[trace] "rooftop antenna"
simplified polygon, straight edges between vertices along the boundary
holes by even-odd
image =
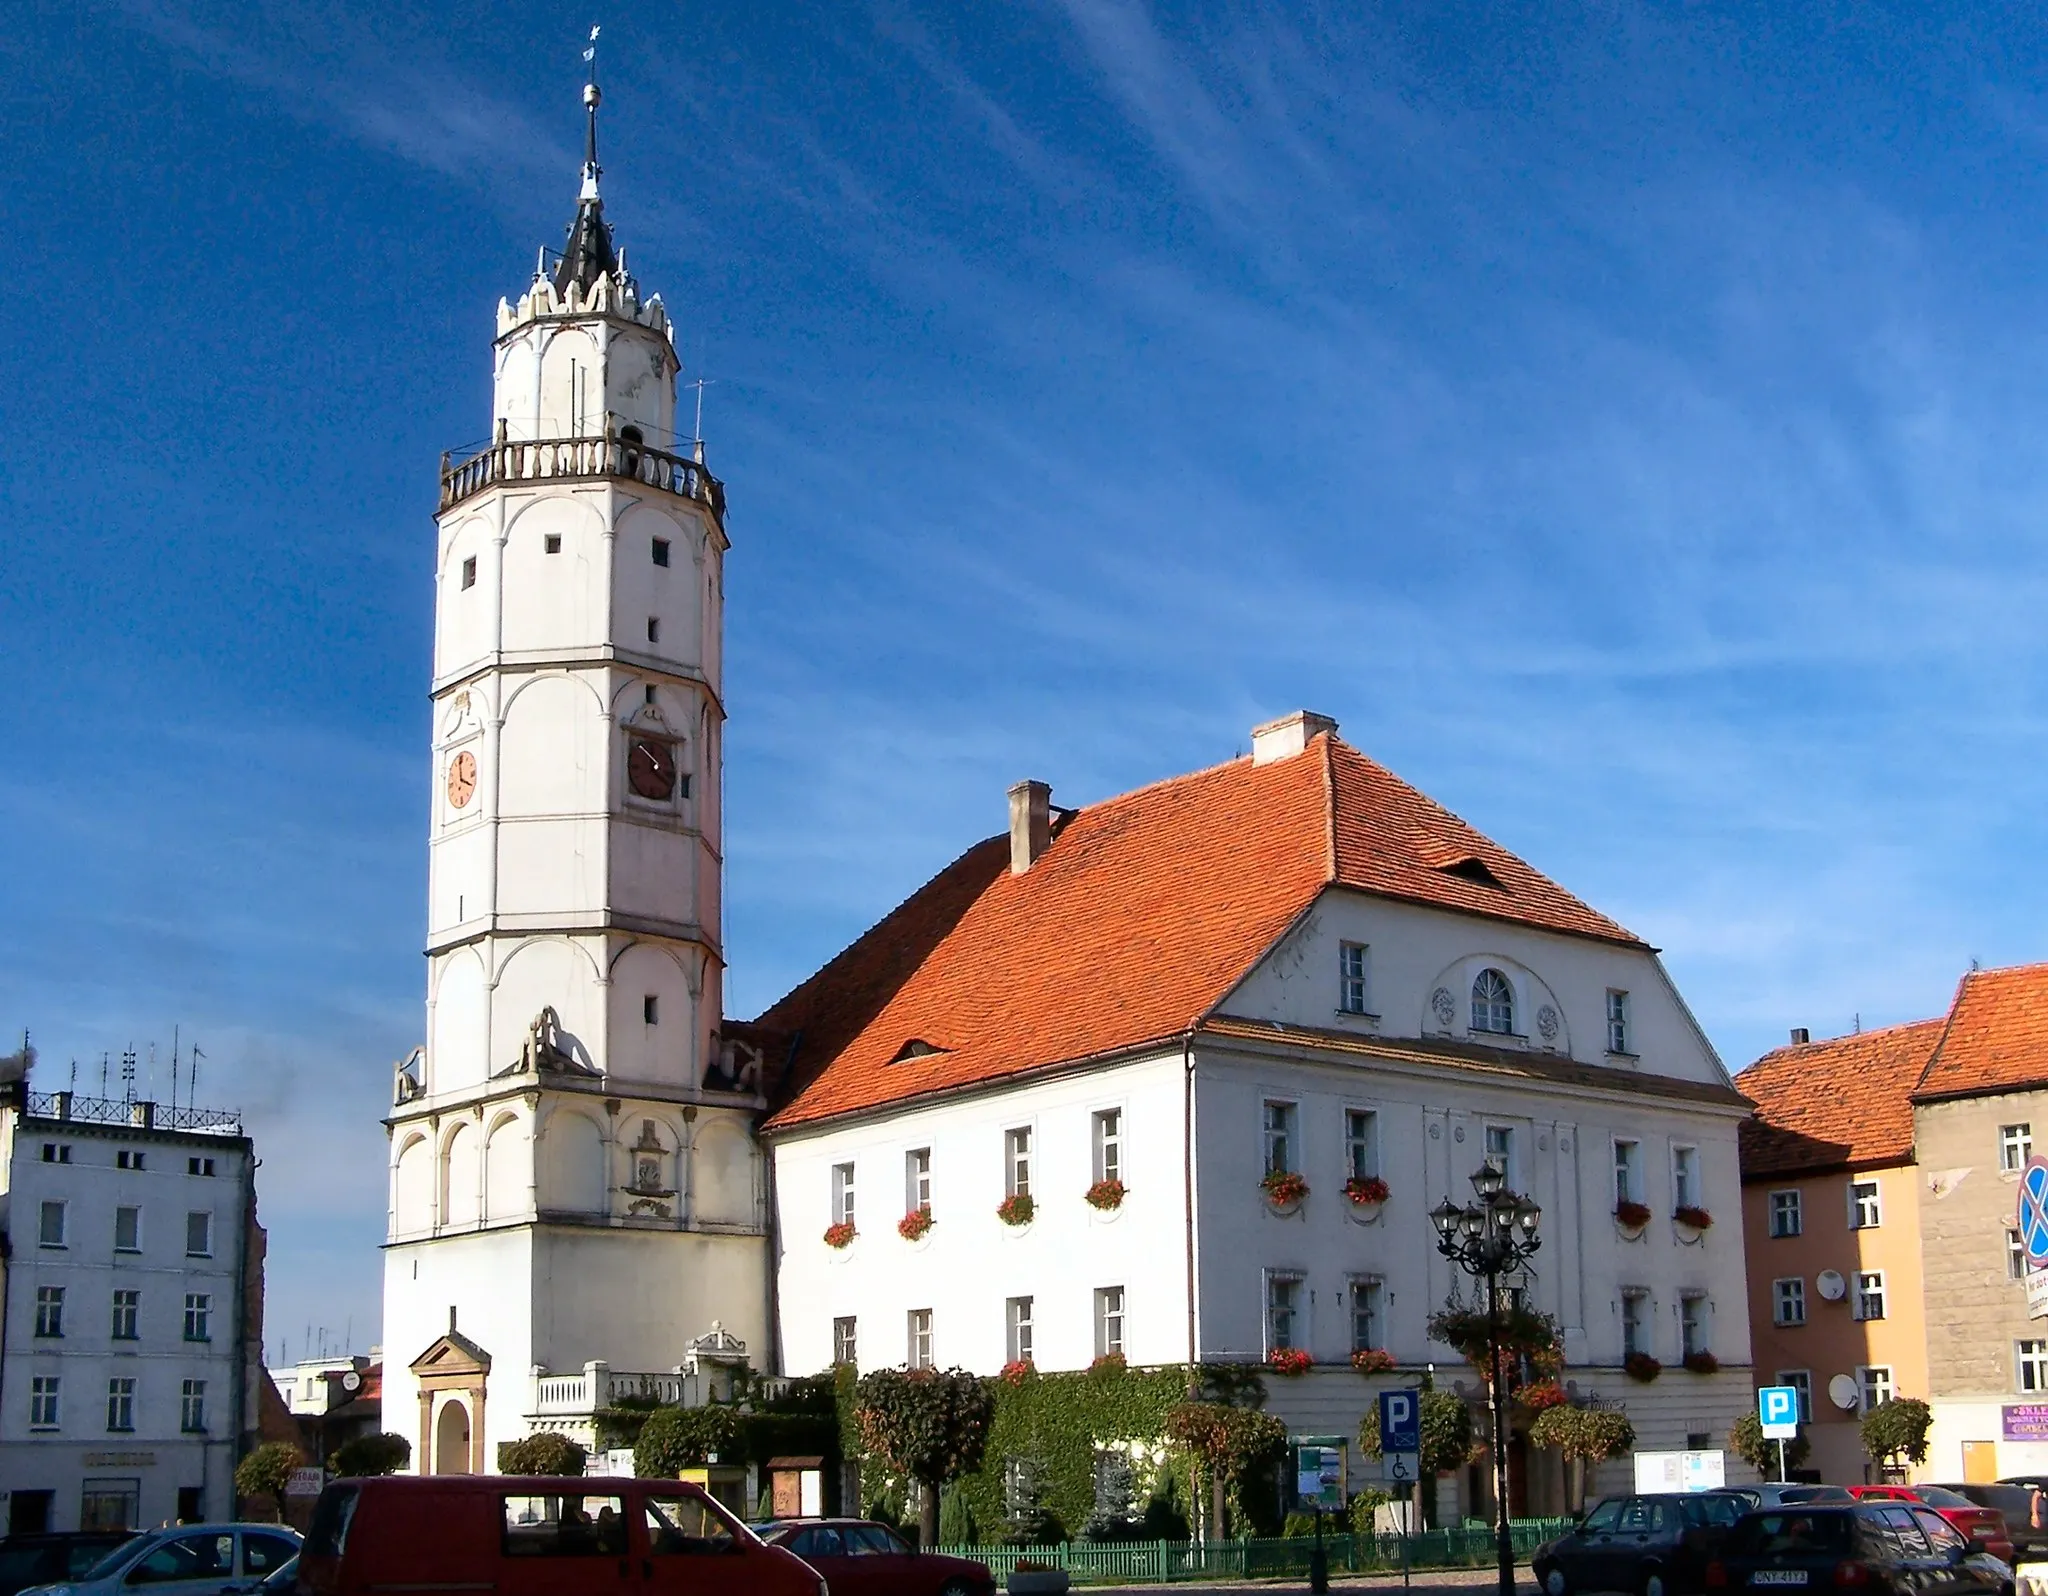
[[[595,200],[598,196],[598,180],[601,173],[597,157],[597,112],[601,99],[595,63],[600,26],[592,25],[582,58],[587,67],[583,99],[587,112],[586,155],[584,166],[581,200]]]
[[[714,380],[699,377],[687,385],[695,390],[695,417],[693,443],[694,459],[701,464],[705,460],[702,422],[704,393],[705,388],[716,384]]]
[[[157,1045],[153,1040],[149,1049],[149,1064],[147,1080],[146,1084],[149,1098],[153,1100],[155,1096],[155,1072],[157,1065]]]
[[[138,1056],[132,1044],[123,1054],[121,1069],[121,1076],[124,1092],[124,1101],[133,1103]]]
[[[77,1071],[78,1067],[75,1055],[70,1062],[70,1073],[69,1088],[75,1095]]]
[[[108,1080],[109,1054],[103,1049],[100,1073],[100,1098],[105,1099],[108,1092]]]
[[[174,1022],[174,1037],[171,1064],[171,1107],[174,1113],[177,1107],[179,1066],[180,1034],[181,1027]]]
[[[190,1063],[187,1088],[188,1094],[188,1107],[196,1104],[196,1089],[198,1062],[204,1056],[196,1041],[188,1056]]]

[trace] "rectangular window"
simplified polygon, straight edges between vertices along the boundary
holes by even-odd
[[[38,1337],[61,1337],[63,1333],[64,1288],[56,1286],[39,1286],[36,1291],[34,1335]]]
[[[1377,1178],[1380,1172],[1379,1149],[1377,1131],[1377,1113],[1371,1110],[1349,1109],[1345,1111],[1346,1150],[1348,1173],[1351,1178],[1360,1181]]]
[[[2007,1172],[2016,1172],[2024,1168],[2031,1154],[2031,1123],[2006,1124],[2000,1128],[2000,1168]]]
[[[1124,1327],[1125,1305],[1124,1288],[1120,1286],[1097,1288],[1094,1294],[1095,1318],[1095,1353],[1096,1357],[1123,1356],[1125,1349]]]
[[[190,1342],[205,1342],[210,1340],[210,1318],[211,1298],[209,1294],[187,1293],[184,1299],[184,1324],[183,1339]]]
[[[1514,1143],[1514,1130],[1509,1126],[1488,1125],[1485,1130],[1485,1161],[1503,1173],[1511,1187],[1515,1184]]]
[[[1891,1399],[1894,1393],[1891,1368],[1887,1366],[1861,1366],[1858,1370],[1858,1376],[1862,1409],[1865,1413]],[[2048,1342],[2034,1344],[2048,1347]]]
[[[855,1222],[855,1167],[852,1161],[832,1166],[832,1223],[852,1226]]]
[[[113,1291],[111,1337],[116,1340],[139,1340],[139,1303],[140,1293],[138,1289],[122,1289]]]
[[[1886,1316],[1885,1276],[1881,1270],[1856,1273],[1854,1286],[1853,1317],[1858,1320],[1883,1320]]]
[[[1849,1229],[1879,1228],[1881,1224],[1881,1207],[1879,1183],[1874,1179],[1850,1181],[1848,1189],[1849,1201]]]
[[[2025,1248],[2017,1228],[2007,1227],[2004,1232],[2006,1262],[2009,1279],[2022,1280],[2028,1271]]]
[[[558,555],[562,549],[562,536],[557,533],[544,534],[544,552],[549,555]]]
[[[1709,1351],[1709,1324],[1708,1299],[1699,1295],[1688,1295],[1680,1298],[1681,1354],[1686,1358]]]
[[[61,1381],[55,1376],[36,1376],[31,1378],[31,1407],[30,1424],[33,1429],[56,1429],[60,1423],[59,1402]]]
[[[1803,1233],[1802,1197],[1798,1190],[1777,1190],[1769,1193],[1769,1234],[1773,1239],[1796,1237]]]
[[[1676,1146],[1673,1150],[1673,1185],[1674,1207],[1700,1207],[1702,1203],[1698,1149],[1690,1146]]]
[[[660,621],[658,617],[649,616],[647,620],[647,640],[651,643],[658,643],[660,639]]]
[[[933,1346],[932,1309],[910,1310],[907,1317],[908,1338],[907,1366],[914,1369],[933,1367]]]
[[[1358,1279],[1351,1283],[1350,1300],[1352,1351],[1358,1351],[1384,1348],[1385,1331],[1383,1315],[1384,1287],[1379,1279]]]
[[[61,1201],[43,1201],[40,1206],[39,1231],[39,1242],[42,1247],[59,1248],[66,1246],[66,1204]]]
[[[857,1320],[852,1315],[833,1319],[833,1362],[840,1365],[857,1366]]]
[[[1121,1181],[1121,1110],[1109,1109],[1096,1112],[1092,1117],[1094,1164],[1095,1181]]]
[[[44,1143],[41,1149],[42,1162],[64,1164],[70,1163],[71,1148],[70,1144],[60,1144]]]
[[[1608,989],[1606,996],[1607,1052],[1621,1055],[1632,1055],[1629,1020],[1629,994],[1626,990]]]
[[[122,1149],[117,1151],[117,1168],[127,1170],[141,1170],[145,1167],[144,1154],[141,1150]]]
[[[1005,1192],[1008,1197],[1030,1196],[1031,1130],[1027,1127],[1009,1129],[1005,1134]]]
[[[644,994],[643,999],[643,1024],[653,1026],[659,1024],[659,1002],[657,994]]]
[[[181,1402],[181,1430],[186,1433],[204,1433],[206,1427],[205,1416],[205,1402],[206,1382],[202,1380],[189,1379],[182,1381]]]
[[[212,1157],[188,1157],[188,1175],[211,1177],[215,1175],[215,1162]]]
[[[931,1156],[929,1148],[919,1148],[906,1153],[906,1212],[929,1211],[931,1204]]]
[[[135,1377],[114,1377],[108,1381],[107,1422],[106,1428],[110,1432],[131,1432],[134,1427],[134,1398],[136,1383]]]
[[[1266,1314],[1267,1352],[1296,1347],[1300,1327],[1298,1323],[1302,1297],[1302,1282],[1299,1276],[1274,1274],[1268,1276]]]
[[[1778,1370],[1774,1377],[1775,1384],[1793,1387],[1798,1393],[1798,1418],[1801,1423],[1811,1422],[1811,1400],[1812,1376],[1809,1370]]]
[[[1773,1298],[1774,1324],[1781,1326],[1800,1326],[1806,1323],[1806,1297],[1803,1277],[1790,1277],[1773,1280]]]
[[[1618,1138],[1614,1141],[1615,1199],[1616,1206],[1627,1203],[1638,1203],[1642,1202],[1641,1159],[1640,1145],[1638,1141]]]
[[[1269,1101],[1264,1104],[1265,1172],[1270,1174],[1294,1171],[1294,1134],[1296,1110],[1294,1105],[1286,1102]]]
[[[122,1206],[115,1209],[114,1250],[118,1253],[135,1253],[141,1251],[140,1234],[140,1208],[132,1206]]]
[[[1648,1352],[1648,1294],[1637,1290],[1622,1293],[1621,1309],[1622,1350],[1624,1357],[1634,1354]]]
[[[1367,978],[1367,947],[1363,944],[1345,942],[1340,944],[1340,997],[1338,1006],[1341,1012],[1360,1015],[1369,1013]]]
[[[2015,1341],[2015,1369],[2018,1389],[2023,1392],[2034,1393],[2048,1392],[2048,1340],[2032,1339]]]
[[[466,590],[474,586],[477,579],[477,560],[474,556],[463,559],[461,570],[461,587]]]
[[[1033,1299],[1028,1296],[1007,1298],[1005,1311],[1006,1331],[1006,1356],[1009,1363],[1030,1362],[1033,1357]]]
[[[671,543],[669,539],[657,537],[652,539],[652,562],[655,566],[667,568],[670,564]]]
[[[209,1257],[213,1255],[213,1215],[209,1212],[189,1212],[187,1221],[186,1252],[188,1257]]]

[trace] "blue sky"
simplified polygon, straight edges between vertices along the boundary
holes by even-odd
[[[1937,1012],[1965,965],[2048,958],[2043,930],[2044,283],[2048,53],[2031,16],[1958,6],[1156,6],[1133,0],[652,7],[613,17],[552,5],[82,3],[36,7],[0,40],[0,156],[12,307],[0,325],[0,651],[0,834],[8,838],[0,1022],[36,1032],[45,1085],[126,1045],[200,1037],[203,1099],[243,1105],[259,1138],[272,1247],[270,1344],[375,1337],[387,1068],[420,1034],[432,488],[438,455],[487,431],[491,314],[573,209],[582,32],[603,21],[607,206],[641,281],[669,301],[732,503],[728,598],[730,1005],[755,1013],[1002,816],[1007,783],[1031,774],[1078,803],[1233,755],[1255,721],[1300,705],[1656,944],[1732,1068],[1803,1024],[1823,1034]]]

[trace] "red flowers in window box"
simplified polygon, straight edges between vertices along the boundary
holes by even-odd
[[[1101,1211],[1112,1211],[1120,1207],[1126,1195],[1126,1188],[1119,1179],[1111,1178],[1094,1182],[1086,1191],[1085,1200],[1091,1206]]]
[[[1266,1360],[1268,1367],[1276,1373],[1288,1377],[1297,1377],[1305,1374],[1313,1365],[1312,1355],[1306,1350],[1299,1348],[1274,1348],[1269,1353]]]
[[[1028,1376],[1035,1372],[1035,1366],[1030,1359],[1008,1361],[1000,1370],[1000,1377],[1011,1386],[1020,1386]]]
[[[908,1241],[916,1241],[925,1235],[933,1226],[935,1221],[929,1208],[921,1208],[906,1213],[897,1225],[899,1235]]]
[[[1008,1197],[998,1206],[997,1215],[1004,1224],[1014,1227],[1029,1223],[1035,1214],[1035,1202],[1028,1193],[1018,1193]]]
[[[1292,1171],[1274,1171],[1265,1175],[1259,1183],[1273,1206],[1283,1206],[1300,1202],[1309,1194],[1309,1186],[1302,1174]]]
[[[1343,1190],[1346,1196],[1354,1205],[1361,1206],[1384,1204],[1390,1198],[1390,1189],[1385,1181],[1378,1176],[1354,1177],[1346,1180]]]
[[[1108,1352],[1095,1357],[1089,1367],[1089,1373],[1109,1373],[1123,1370],[1128,1367],[1125,1355],[1121,1352]]]
[[[836,1249],[843,1249],[850,1245],[856,1234],[855,1226],[850,1222],[838,1222],[827,1227],[823,1234],[824,1243],[829,1247]]]
[[[1651,1211],[1645,1204],[1631,1200],[1618,1201],[1614,1210],[1615,1221],[1621,1226],[1630,1229],[1639,1229],[1648,1224],[1652,1216]]]
[[[1368,1375],[1391,1372],[1396,1368],[1396,1360],[1391,1352],[1381,1348],[1367,1348],[1354,1351],[1351,1357],[1352,1366],[1361,1374]]]
[[[1515,1392],[1515,1400],[1530,1413],[1537,1413],[1565,1403],[1568,1399],[1567,1393],[1557,1380],[1550,1379],[1530,1383]]]
[[[1683,1365],[1688,1371],[1700,1374],[1711,1374],[1717,1372],[1719,1367],[1717,1358],[1709,1351],[1702,1350],[1687,1354],[1683,1360]]]
[[[1674,1209],[1673,1218],[1678,1223],[1699,1231],[1704,1231],[1711,1227],[1713,1221],[1709,1212],[1703,1208],[1695,1205],[1683,1205]]]
[[[1646,1353],[1636,1352],[1627,1355],[1622,1362],[1623,1371],[1631,1378],[1646,1383],[1655,1380],[1661,1372],[1662,1366],[1660,1361]]]

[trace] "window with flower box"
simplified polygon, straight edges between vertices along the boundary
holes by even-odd
[[[832,1191],[831,1222],[836,1225],[854,1226],[855,1222],[855,1166],[851,1161],[834,1165],[832,1169]]]
[[[1093,1177],[1096,1182],[1121,1182],[1122,1119],[1120,1109],[1111,1108],[1095,1112],[1092,1117],[1093,1161]]]
[[[1375,1277],[1353,1279],[1350,1286],[1351,1342],[1353,1352],[1382,1348],[1385,1344],[1384,1300],[1385,1294],[1383,1281]]]
[[[1009,1197],[1029,1196],[1031,1188],[1031,1149],[1032,1133],[1029,1127],[1016,1127],[1005,1132],[1005,1195]]]
[[[1028,1295],[1008,1298],[1005,1305],[1006,1325],[1006,1358],[1010,1363],[1027,1363],[1033,1360],[1034,1325],[1033,1320],[1033,1298]]]
[[[1300,1319],[1304,1288],[1303,1279],[1297,1274],[1270,1273],[1267,1278],[1266,1326],[1268,1352],[1296,1347],[1301,1328]]]
[[[1269,1100],[1264,1105],[1265,1173],[1269,1175],[1295,1171],[1296,1106],[1292,1102]]]
[[[1380,1164],[1377,1111],[1367,1109],[1346,1109],[1345,1116],[1347,1170],[1350,1178],[1358,1182],[1380,1177]]]

